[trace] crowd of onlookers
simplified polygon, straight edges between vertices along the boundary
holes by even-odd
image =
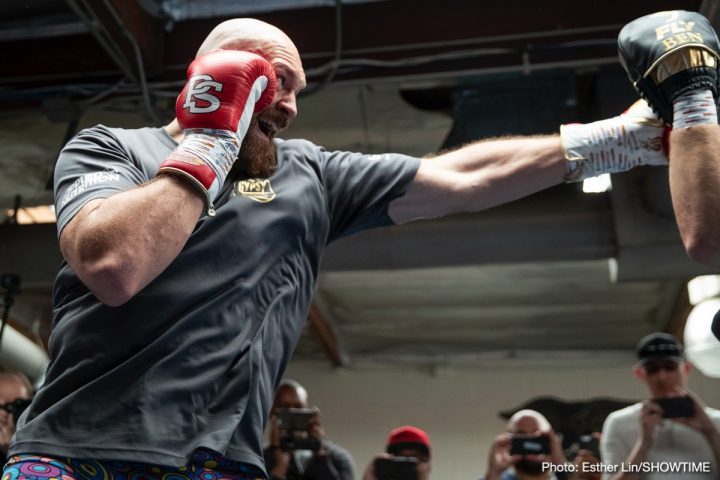
[[[691,365],[685,361],[682,344],[673,336],[663,333],[653,333],[641,339],[637,346],[637,362],[632,370],[648,391],[648,399],[612,413],[606,418],[601,432],[586,432],[568,448],[563,449],[561,436],[540,412],[526,409],[517,412],[509,418],[505,430],[494,438],[487,456],[487,468],[482,480],[569,480],[690,479],[699,480],[720,479],[720,411],[706,407],[701,399],[687,388]],[[325,438],[317,408],[310,409],[306,390],[295,381],[285,380],[277,390],[270,421],[270,442],[265,451],[266,464],[272,479],[354,479],[353,459],[348,451]],[[432,476],[430,440],[426,432],[416,426],[402,426],[390,431],[383,453],[372,459],[362,471],[362,480],[428,480]]]
[[[695,480],[720,479],[720,411],[707,407],[699,397],[687,388],[691,365],[685,361],[682,344],[672,335],[654,332],[638,342],[634,375],[646,386],[648,399],[611,413],[606,419],[601,432],[587,432],[568,448],[563,449],[561,436],[540,412],[527,409],[519,410],[509,418],[505,430],[494,438],[487,456],[487,467],[482,480],[570,480],[691,479]],[[353,458],[347,450],[327,438],[321,424],[319,408],[310,406],[305,387],[290,379],[282,381],[276,391],[268,428],[268,442],[263,454],[270,480],[353,480],[356,476]],[[427,433],[419,427],[407,425],[390,430],[382,453],[374,457],[362,471],[362,480],[427,480],[431,478],[431,444]],[[14,430],[15,421],[29,402],[33,388],[26,377],[17,373],[0,373],[0,451],[5,452]]]

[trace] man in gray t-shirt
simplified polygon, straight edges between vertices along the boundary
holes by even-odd
[[[479,142],[425,160],[396,154],[372,155],[327,151],[307,141],[273,138],[297,114],[296,95],[306,84],[297,48],[283,32],[258,20],[236,19],[219,24],[201,46],[177,105],[178,118],[163,128],[127,130],[99,126],[82,131],[62,150],[54,176],[59,240],[65,260],[54,287],[54,324],[49,346],[51,360],[45,382],[19,423],[10,453],[17,456],[5,471],[27,462],[47,462],[47,458],[100,459],[104,470],[122,461],[183,468],[200,451],[220,455],[202,466],[237,464],[247,477],[265,476],[262,454],[262,434],[276,388],[302,331],[326,244],[360,230],[429,217],[488,208],[563,182],[646,164],[667,164],[664,153],[647,147],[663,133],[663,127],[648,120],[648,110],[564,130],[563,135]]]

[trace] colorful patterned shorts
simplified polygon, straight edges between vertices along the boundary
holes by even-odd
[[[256,467],[226,459],[213,451],[205,449],[198,449],[193,452],[188,465],[180,467],[168,467],[136,462],[118,461],[103,461],[84,459],[58,458],[28,454],[11,456],[3,471],[2,480],[169,480],[253,480],[265,477]]]

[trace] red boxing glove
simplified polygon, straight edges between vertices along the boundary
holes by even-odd
[[[208,215],[214,215],[213,201],[217,196],[237,156],[242,141],[249,127],[253,113],[261,111],[271,104],[275,95],[276,81],[273,66],[260,56],[248,52],[231,50],[218,50],[199,57],[192,62],[187,71],[188,82],[176,101],[176,114],[178,122],[184,132],[184,139],[160,166],[158,173],[178,174],[192,181],[207,197]]]

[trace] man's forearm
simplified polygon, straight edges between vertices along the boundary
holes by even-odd
[[[462,203],[467,211],[477,211],[511,201],[528,195],[563,182],[567,169],[563,148],[559,136],[520,137],[479,142],[440,156],[437,159],[452,165],[454,171],[468,173],[465,183],[466,187],[467,201]]]
[[[525,137],[480,141],[434,157],[423,159],[416,176],[405,194],[391,203],[389,210],[390,217],[398,224],[415,219],[437,217],[454,213],[481,211],[528,195],[562,182],[567,168],[559,136],[538,137]]]
[[[164,175],[140,187],[114,195],[97,203],[94,207],[89,204],[65,228],[61,236],[61,248],[69,263],[89,289],[104,303],[114,306],[124,303],[158,276],[179,254],[193,230],[204,206],[203,199],[188,182],[168,175]]]
[[[673,203],[679,229],[685,246],[690,256],[699,262],[715,267],[720,267],[720,199],[720,125],[698,125],[673,131],[670,137],[670,184]]]

